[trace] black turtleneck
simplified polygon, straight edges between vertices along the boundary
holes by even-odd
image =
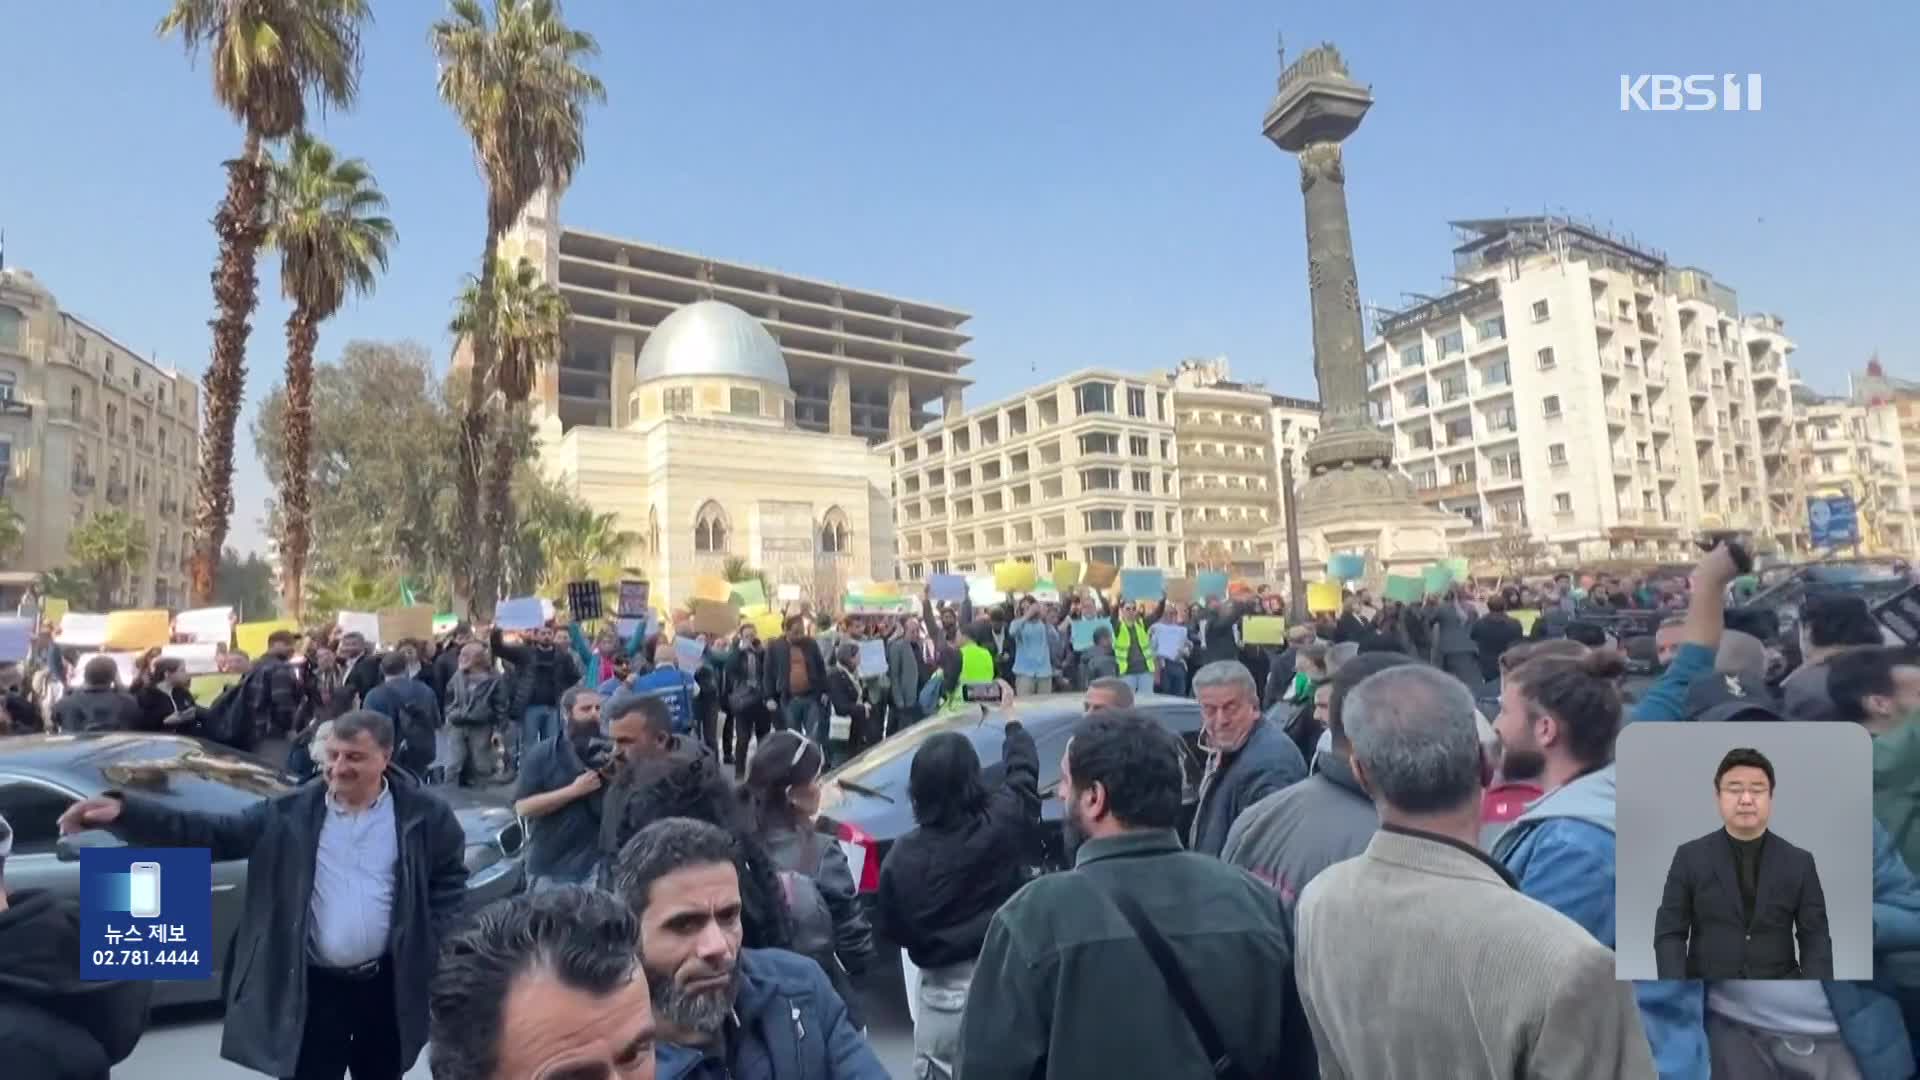
[[[1751,925],[1755,910],[1760,862],[1767,834],[1763,832],[1760,836],[1747,840],[1740,839],[1727,832],[1727,837],[1733,853],[1739,890],[1746,922]]]

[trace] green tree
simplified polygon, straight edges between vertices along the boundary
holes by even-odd
[[[492,278],[493,295],[490,301],[481,294],[485,281],[470,279],[450,328],[470,341],[478,332],[481,320],[491,317],[495,359],[491,372],[507,422],[493,437],[491,458],[484,490],[484,536],[508,538],[514,529],[512,484],[518,460],[513,432],[527,424],[525,410],[535,379],[544,368],[557,363],[564,350],[568,307],[556,287],[542,283],[535,267],[523,257],[515,266],[502,261]],[[478,551],[481,560],[492,559],[476,572],[477,581],[501,581],[503,544]]]
[[[331,147],[302,132],[295,132],[284,157],[270,162],[266,202],[269,244],[280,252],[282,292],[294,306],[287,322],[283,464],[279,489],[279,540],[285,608],[297,619],[301,616],[302,584],[310,547],[309,461],[312,432],[313,356],[321,323],[337,313],[350,293],[370,293],[397,232],[384,213],[387,203],[362,160],[337,158]]]
[[[537,594],[558,600],[564,599],[567,584],[577,581],[593,581],[615,589],[620,576],[630,573],[626,558],[640,539],[636,534],[618,529],[616,514],[599,512],[566,495],[536,503],[529,513],[528,527],[537,540],[541,563]]]
[[[73,567],[61,566],[42,572],[36,581],[42,597],[61,599],[76,607],[83,609],[94,604],[97,596],[96,586],[93,579]]]
[[[10,500],[0,497],[0,566],[10,565],[12,559],[17,555],[25,540],[25,521]]]
[[[356,611],[367,612],[401,605],[404,599],[398,575],[369,576],[350,570],[337,575],[309,580],[305,608],[307,616],[312,625],[326,625],[332,623],[340,611]]]
[[[486,226],[478,291],[484,306],[494,299],[500,239],[543,186],[555,191],[565,188],[585,156],[584,133],[586,106],[605,99],[604,85],[581,65],[599,52],[593,36],[566,25],[556,0],[494,0],[491,24],[479,0],[452,0],[448,17],[435,23],[430,37],[439,62],[438,91],[472,141],[476,163],[486,188]],[[487,396],[494,382],[496,348],[493,319],[484,309],[473,324],[471,378],[460,414],[459,437],[455,443],[458,533],[475,543],[473,566],[456,571],[456,610],[473,603],[484,614],[497,599],[503,536],[487,536],[481,528],[483,470],[490,441]]]
[[[105,611],[113,607],[117,596],[121,595],[134,571],[145,562],[149,553],[149,544],[143,523],[122,510],[111,509],[96,512],[84,519],[69,536],[69,554],[74,562],[74,569],[94,584],[93,602],[97,610]]]
[[[279,612],[274,572],[271,565],[256,553],[249,553],[244,559],[229,546],[224,552],[216,573],[215,605],[232,606],[243,621],[256,621],[276,617]]]
[[[214,98],[245,130],[241,155],[227,162],[227,190],[213,221],[220,249],[212,280],[216,308],[211,359],[203,383],[203,428],[189,587],[194,603],[208,604],[214,592],[215,572],[231,520],[234,441],[239,411],[244,402],[246,346],[257,295],[256,256],[268,233],[262,209],[268,179],[262,143],[283,138],[304,126],[309,95],[325,106],[348,109],[356,96],[361,58],[360,32],[368,14],[368,0],[175,0],[156,30],[163,36],[177,34],[190,55],[208,54]]]

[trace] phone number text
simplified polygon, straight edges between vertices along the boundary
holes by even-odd
[[[99,966],[141,967],[148,966],[197,966],[199,962],[198,950],[119,950],[104,949],[91,951],[92,965]]]

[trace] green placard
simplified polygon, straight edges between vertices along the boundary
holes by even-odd
[[[1393,575],[1387,578],[1385,593],[1386,599],[1407,603],[1419,603],[1425,595],[1423,578]]]
[[[1443,564],[1435,564],[1424,569],[1422,576],[1425,591],[1429,596],[1445,591],[1454,581],[1452,568]]]

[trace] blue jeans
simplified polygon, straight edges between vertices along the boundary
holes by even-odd
[[[1121,676],[1136,695],[1145,695],[1153,692],[1155,677],[1153,673],[1144,671]]]
[[[831,715],[817,696],[809,696],[789,699],[782,708],[782,717],[785,727],[806,736],[824,749],[830,740],[831,732]]]
[[[1186,665],[1183,661],[1169,659],[1162,657],[1160,661],[1160,671],[1159,675],[1161,692],[1173,696],[1187,696],[1189,675]]]
[[[527,750],[537,743],[551,738],[559,733],[561,728],[561,718],[557,706],[543,705],[528,705],[522,718],[523,736],[522,749]]]

